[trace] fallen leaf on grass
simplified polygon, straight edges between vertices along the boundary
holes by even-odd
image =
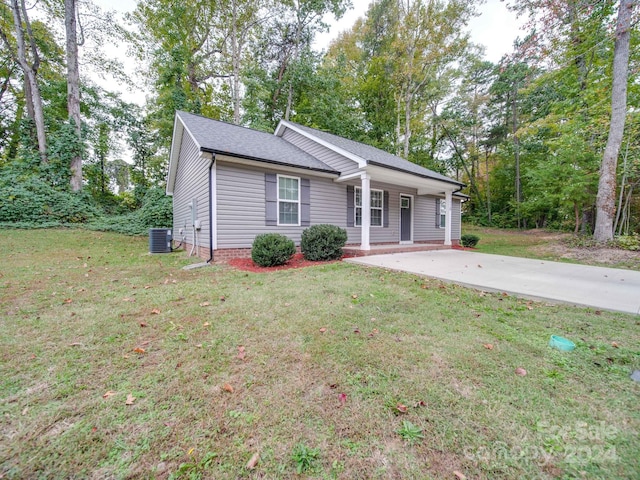
[[[353,294],[351,297],[353,298],[351,299],[357,299],[358,297],[358,295],[357,294]]]
[[[161,313],[160,309],[156,308],[154,308],[151,312],[151,314],[159,314]]]
[[[210,326],[210,322],[205,322],[203,325],[203,327],[206,327]]]
[[[146,353],[146,351],[145,349],[140,347],[136,347],[133,351],[137,353],[142,354]]]
[[[135,398],[130,392],[127,396],[125,403],[127,405],[133,405],[136,400],[136,396]]]
[[[103,394],[103,398],[108,398],[116,394],[116,392],[112,391],[107,391],[107,392]]]
[[[358,334],[360,333],[360,331],[358,327],[356,327],[355,329],[354,327],[353,333]]]
[[[494,346],[491,344],[484,344],[483,347],[489,350],[493,350]]]
[[[253,470],[256,466],[258,462],[260,457],[259,452],[256,452],[246,464],[246,468],[249,470]]]
[[[619,344],[618,343],[614,341],[614,342],[611,343],[612,347],[615,348],[619,348]]]
[[[327,328],[323,327],[319,329],[320,334],[321,333],[325,333],[327,330]]]
[[[78,342],[74,342],[68,345],[72,347],[82,346],[82,343]]]
[[[226,383],[222,386],[223,390],[229,393],[233,393],[234,391],[234,389],[230,384]]]
[[[148,324],[144,322],[140,322],[140,327],[144,327],[143,328],[148,326]]]
[[[422,401],[418,401],[414,406],[414,408],[422,407],[426,407],[426,403],[425,402],[421,400]]]
[[[221,295],[219,299],[221,302],[225,302],[226,299],[224,295],[222,297]]]
[[[338,396],[339,401],[341,405],[343,405],[345,404],[347,399],[347,395],[344,393],[340,393]]]
[[[396,409],[401,413],[407,413],[408,409],[408,408],[406,405],[399,403],[396,405]]]
[[[123,301],[126,302],[134,302],[135,300],[135,299],[127,297],[123,298]]]
[[[453,473],[457,479],[458,478],[460,480],[466,480],[466,476],[462,473],[458,471],[454,471]]]
[[[210,306],[210,302],[206,301],[201,303],[200,302],[200,307],[205,307]]]
[[[21,413],[23,417],[24,416],[28,413],[29,407],[25,407],[22,411]]]
[[[69,304],[73,302],[74,301],[70,298],[66,298],[68,299],[65,299],[63,303],[65,304]]]
[[[246,355],[245,348],[243,345],[239,345],[241,346],[238,346],[238,351],[237,358],[244,361]]]
[[[517,367],[515,371],[515,374],[521,376],[525,376],[527,375],[527,371],[523,368],[521,367]]]

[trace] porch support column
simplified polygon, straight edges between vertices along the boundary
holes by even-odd
[[[371,213],[370,209],[371,203],[370,180],[370,175],[365,173],[361,175],[362,208],[361,231],[361,250],[370,250],[370,235]]]
[[[445,191],[445,204],[446,208],[445,225],[445,233],[444,246],[452,246],[452,191]]]

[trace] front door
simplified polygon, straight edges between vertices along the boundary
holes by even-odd
[[[403,195],[400,195],[400,242],[412,242],[412,197]]]

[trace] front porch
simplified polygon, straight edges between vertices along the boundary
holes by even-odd
[[[343,248],[344,257],[356,257],[387,254],[412,252],[421,251],[427,251],[451,249],[452,245],[445,245],[441,243],[416,243],[412,244],[384,244],[370,245],[368,250],[363,250],[360,245],[348,245]]]

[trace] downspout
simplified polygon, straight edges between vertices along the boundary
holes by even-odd
[[[206,263],[210,263],[214,260],[213,239],[213,218],[212,185],[212,170],[215,160],[215,154],[212,154],[212,156],[209,167],[209,176],[208,178],[209,190],[209,238],[210,256]]]

